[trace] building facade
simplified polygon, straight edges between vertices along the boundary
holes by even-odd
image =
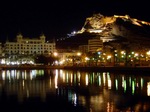
[[[102,50],[103,46],[103,44],[102,40],[98,39],[99,38],[95,38],[93,39],[89,39],[88,42],[88,52],[94,53],[100,50]]]
[[[56,46],[55,42],[51,42],[51,43],[47,41],[46,40],[45,34],[44,36],[43,34],[38,38],[33,39],[27,38],[23,38],[22,34],[18,34],[17,37],[17,41],[15,42],[6,42],[5,45],[5,54],[23,54],[21,55],[26,54],[26,55],[30,54],[28,55],[33,54],[35,55],[38,54],[36,55],[41,54],[48,54],[52,53],[56,50],[55,46]]]

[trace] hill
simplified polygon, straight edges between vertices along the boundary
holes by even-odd
[[[132,18],[128,15],[123,16],[119,15],[109,16],[105,16],[101,14],[94,14],[93,16],[86,18],[84,25],[78,32],[75,32],[60,41],[57,42],[57,47],[64,47],[64,48],[68,47],[72,48],[76,48],[80,45],[84,45],[88,43],[88,39],[95,38],[99,37],[98,38],[102,39],[104,43],[106,42],[122,40],[122,41],[126,41],[130,43],[135,43],[140,44],[145,46],[150,47],[150,23],[145,21],[139,20],[135,18]]]

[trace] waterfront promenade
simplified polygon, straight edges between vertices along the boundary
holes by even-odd
[[[17,66],[8,66],[4,65],[6,66],[0,66],[1,70],[14,69],[62,69],[73,70],[88,71],[97,71],[112,72],[118,72],[116,71],[121,72],[150,72],[150,66],[138,66],[134,67],[118,66],[85,66],[87,67],[83,66],[55,66],[39,65],[33,65]]]

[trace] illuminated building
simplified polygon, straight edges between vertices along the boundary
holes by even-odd
[[[39,38],[32,39],[28,38],[23,38],[22,34],[18,34],[17,37],[17,41],[15,42],[8,42],[8,40],[5,44],[5,54],[46,54],[53,53],[55,50],[55,42],[49,43],[51,42],[46,41],[46,37],[42,34]]]
[[[95,39],[97,38],[93,39],[89,39],[88,42],[88,52],[94,53],[98,51],[100,48],[102,51],[103,46],[103,42],[99,39]]]

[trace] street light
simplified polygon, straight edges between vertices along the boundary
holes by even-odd
[[[81,56],[81,53],[79,52],[77,52],[77,56]]]
[[[58,56],[58,53],[56,52],[52,53],[55,55],[53,56]]]

